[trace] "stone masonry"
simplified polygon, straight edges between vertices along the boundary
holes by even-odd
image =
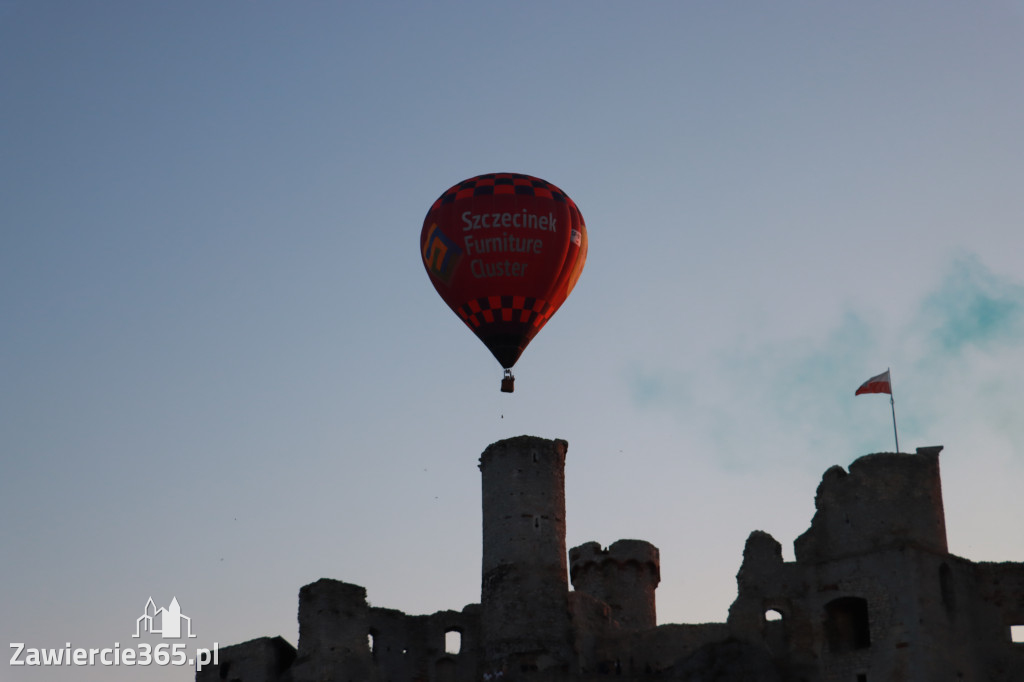
[[[480,456],[483,498],[483,553],[480,603],[425,616],[369,606],[364,587],[324,578],[299,591],[299,638],[297,650],[280,637],[262,638],[221,649],[218,663],[196,674],[196,682],[465,682],[509,680],[595,682],[615,679],[642,682],[955,682],[959,681],[1024,682],[1024,643],[1013,642],[1011,627],[1024,625],[1024,563],[974,563],[948,553],[937,447],[919,448],[916,454],[880,453],[857,458],[846,471],[837,465],[826,471],[817,491],[811,527],[794,542],[795,562],[783,562],[781,545],[766,532],[755,531],[748,537],[737,577],[737,596],[724,623],[657,625],[655,592],[660,580],[659,549],[642,540],[622,539],[606,547],[592,541],[566,551],[564,474],[567,442],[524,436],[493,443]],[[445,636],[454,632],[461,638],[458,653],[446,653]]]

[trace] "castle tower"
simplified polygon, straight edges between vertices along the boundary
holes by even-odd
[[[299,593],[299,636],[297,657],[289,679],[299,682],[317,682],[336,679],[358,679],[365,680],[370,678],[371,662],[368,641],[368,607],[365,587],[324,578],[302,587]],[[339,676],[344,670],[344,677]]]
[[[860,457],[851,464],[848,472],[835,465],[826,471],[816,493],[815,503],[816,511],[809,530],[795,540],[796,561],[808,563],[903,546],[913,546],[940,554],[948,553],[939,464],[940,446],[919,449],[917,454],[895,453],[877,453]]]
[[[534,671],[547,671],[554,674],[568,672],[573,657],[571,624],[569,611],[565,529],[564,464],[568,444],[562,440],[547,440],[527,435],[493,443],[481,455],[483,527],[481,617],[485,672],[502,672],[518,676]]]
[[[570,550],[571,579],[574,588],[603,602],[611,608],[612,617],[617,621],[623,633],[632,633],[654,628],[657,624],[655,598],[655,590],[660,580],[660,561],[658,549],[649,542],[638,540],[619,540],[603,551],[598,542],[586,543]]]

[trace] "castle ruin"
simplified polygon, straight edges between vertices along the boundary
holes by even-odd
[[[882,453],[861,456],[845,470],[837,465],[826,471],[818,488],[810,528],[795,541],[795,562],[783,561],[780,543],[762,530],[750,533],[737,577],[738,594],[724,623],[657,625],[655,594],[660,578],[658,548],[642,540],[620,540],[606,548],[592,541],[566,551],[564,476],[567,442],[523,436],[490,444],[480,458],[483,500],[483,553],[480,603],[427,615],[408,615],[393,609],[369,607],[364,587],[325,578],[300,588],[298,649],[279,637],[262,638],[221,649],[218,663],[197,673],[195,682],[468,682],[517,680],[592,682],[617,679],[640,682],[889,682],[1024,681],[1024,643],[1015,642],[1010,630],[1024,624],[1024,563],[973,562],[948,553],[939,468],[939,447],[919,448],[916,454]],[[459,653],[446,652],[447,634],[459,633]]]

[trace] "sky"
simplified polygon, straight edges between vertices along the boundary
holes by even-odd
[[[161,608],[176,598],[197,634],[188,650],[278,634],[296,645],[298,588],[325,576],[365,586],[370,604],[424,614],[478,602],[480,579],[480,453],[492,442],[522,434],[567,439],[567,546],[637,537],[661,548],[658,623],[724,622],[746,538],[756,528],[773,534],[791,562],[793,540],[810,526],[816,488],[826,468],[896,448],[888,395],[853,396],[863,380],[891,368],[900,451],[940,444],[949,551],[976,561],[1024,561],[1024,269],[1024,78],[1024,5],[1018,0],[482,3],[0,0],[0,567],[0,641],[40,648],[135,647],[160,640],[131,637],[148,598]],[[527,173],[555,183],[575,200],[587,223],[590,255],[575,291],[516,364],[516,393],[499,393],[500,366],[433,291],[417,250],[424,215],[441,192],[465,178],[497,170]],[[19,667],[3,664],[0,680],[188,680],[189,667]]]

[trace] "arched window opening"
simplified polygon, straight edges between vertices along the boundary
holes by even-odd
[[[842,597],[826,604],[825,631],[831,653],[840,653],[867,648],[871,645],[867,600],[856,597]]]
[[[789,634],[787,625],[784,622],[784,615],[782,611],[776,608],[767,608],[764,612],[763,617],[764,619],[762,632],[764,637],[764,641],[770,651],[775,655],[783,655],[789,648]]]
[[[450,629],[445,632],[445,652],[450,655],[457,655],[460,653],[462,642],[462,635],[460,631],[455,629]]]
[[[371,660],[376,663],[378,660],[378,652],[385,652],[388,648],[386,645],[386,641],[381,638],[378,630],[373,628],[368,632],[367,639],[368,649],[369,649]]]

